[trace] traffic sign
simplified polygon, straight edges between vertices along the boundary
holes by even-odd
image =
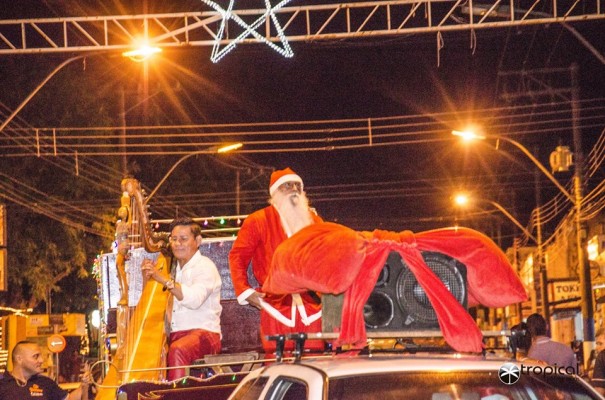
[[[58,353],[64,350],[66,346],[66,340],[64,336],[57,334],[56,334],[49,336],[47,339],[47,345],[49,349],[52,353]]]

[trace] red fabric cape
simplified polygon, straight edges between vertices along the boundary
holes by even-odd
[[[451,228],[428,231],[415,234],[409,231],[395,232],[376,230],[372,232],[358,232],[336,223],[318,223],[305,228],[285,241],[276,249],[269,274],[263,286],[263,291],[276,294],[299,293],[310,290],[322,293],[345,294],[338,344],[366,345],[366,334],[362,308],[367,301],[390,252],[397,251],[408,266],[424,290],[434,309],[445,340],[455,350],[465,352],[479,352],[483,350],[482,334],[467,310],[458,302],[441,281],[425,263],[421,254],[422,250],[440,252],[456,259],[467,266],[468,306],[481,304],[488,307],[501,307],[526,300],[527,296],[522,285],[503,252],[485,235],[467,228]]]

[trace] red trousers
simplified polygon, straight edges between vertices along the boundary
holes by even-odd
[[[211,355],[220,353],[221,349],[221,341],[220,334],[200,329],[189,330],[170,333],[170,342],[168,354],[168,367],[192,365],[194,361],[201,358],[205,355],[211,354]],[[170,381],[182,378],[186,375],[186,369],[168,369],[167,379]]]

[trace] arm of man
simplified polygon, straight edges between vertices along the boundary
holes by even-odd
[[[261,237],[258,231],[258,223],[254,214],[246,219],[241,228],[229,254],[229,263],[230,271],[234,288],[238,301],[242,305],[251,304],[260,309],[260,304],[258,298],[264,296],[264,294],[256,292],[251,286],[248,280],[248,268],[255,252],[259,246],[262,246]]]
[[[76,389],[69,393],[65,400],[89,400],[89,385],[92,379],[92,377],[89,365],[86,363],[84,366],[84,372],[82,376],[82,381],[80,386]]]
[[[88,384],[83,383],[80,387],[70,392],[66,398],[66,400],[87,400],[89,399],[88,392]]]

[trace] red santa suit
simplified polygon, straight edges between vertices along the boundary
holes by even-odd
[[[234,288],[239,303],[243,305],[248,304],[246,298],[255,291],[262,292],[261,288],[252,288],[248,280],[248,266],[252,261],[252,271],[261,287],[267,279],[275,250],[289,236],[284,228],[279,212],[275,206],[271,205],[249,215],[244,222],[229,254],[229,265]],[[275,351],[275,343],[266,340],[267,335],[307,332],[321,332],[321,305],[311,296],[307,293],[301,293],[302,304],[298,307],[292,305],[293,299],[291,295],[265,293],[263,301],[269,305],[261,310],[261,338],[265,351],[270,352]],[[321,341],[308,341],[305,345],[305,349],[323,350],[325,344]],[[322,222],[321,218],[314,213],[310,211],[314,223]],[[285,348],[292,349],[293,343],[287,343]],[[272,178],[272,187],[280,182]],[[271,308],[278,313],[266,311]]]

